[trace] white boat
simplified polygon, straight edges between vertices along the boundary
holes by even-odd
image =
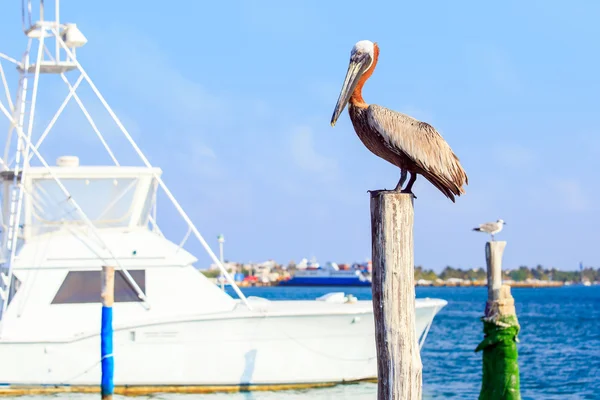
[[[89,390],[100,383],[101,265],[116,267],[114,325],[115,386],[152,391],[180,385],[216,389],[306,385],[355,381],[377,377],[372,303],[336,293],[316,300],[276,301],[245,297],[161,178],[161,168],[152,167],[78,61],[74,50],[88,41],[74,24],[60,24],[58,0],[43,2],[50,20],[28,23],[35,5],[23,3],[28,46],[21,62],[0,53],[0,78],[9,94],[6,77],[7,65],[16,64],[20,81],[14,96],[0,97],[0,111],[11,125],[1,174],[3,181],[2,232],[3,260],[0,273],[0,383],[15,391],[20,387],[42,387],[46,390]],[[34,118],[39,79],[58,74],[66,80],[77,72],[96,94],[142,162],[140,166],[121,166],[95,125],[91,125],[116,165],[87,165],[74,156],[61,157],[50,166],[39,149],[64,107],[46,127],[29,124]],[[197,258],[186,249],[190,238],[196,238],[227,279],[238,297],[228,295],[194,268]],[[161,190],[187,226],[182,238],[166,238],[159,228],[156,197]],[[434,317],[447,302],[437,299],[416,299],[416,328],[422,344]],[[65,101],[80,100],[73,89]],[[37,51],[40,44],[49,51]]]

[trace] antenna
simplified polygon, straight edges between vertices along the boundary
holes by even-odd
[[[2,224],[2,245],[4,260],[0,266],[0,299],[3,303],[1,311],[6,312],[12,278],[12,271],[19,240],[27,240],[29,228],[21,229],[22,211],[26,194],[28,201],[35,201],[25,190],[21,180],[27,173],[31,158],[36,157],[59,187],[65,201],[71,204],[75,212],[87,226],[90,232],[111,256],[105,261],[106,265],[116,265],[123,273],[146,307],[149,307],[146,297],[111,249],[103,240],[96,227],[46,161],[40,151],[40,147],[52,130],[57,120],[71,99],[75,99],[95,133],[116,166],[120,164],[77,93],[80,84],[87,83],[142,162],[152,172],[153,178],[169,199],[188,227],[186,235],[180,244],[181,248],[192,233],[229,282],[240,299],[250,308],[248,301],[179,203],[145,156],[80,63],[77,59],[77,50],[87,44],[87,39],[74,23],[65,23],[60,21],[60,1],[22,0],[22,15],[23,31],[27,39],[27,46],[21,61],[0,53],[0,80],[5,88],[6,102],[0,97],[0,113],[7,117],[10,123],[5,148],[4,157],[0,162],[3,189]],[[35,143],[32,137],[40,77],[47,74],[59,75],[68,88],[69,93]],[[14,102],[11,97],[1,61],[16,65],[19,76],[19,84]],[[154,230],[160,231],[154,214],[148,218]],[[79,76],[73,84],[67,76],[78,72]],[[11,144],[12,136],[16,136],[16,146]]]

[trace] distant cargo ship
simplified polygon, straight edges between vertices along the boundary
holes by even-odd
[[[371,286],[371,279],[358,269],[344,270],[340,270],[336,263],[328,263],[326,267],[310,268],[299,270],[288,280],[282,281],[278,285],[287,286]]]

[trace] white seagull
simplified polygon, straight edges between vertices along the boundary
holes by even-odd
[[[491,235],[492,241],[494,241],[494,235],[498,233],[502,230],[504,225],[506,224],[502,219],[498,219],[496,222],[492,222],[484,223],[475,228],[473,228],[473,231],[475,231],[487,233]]]

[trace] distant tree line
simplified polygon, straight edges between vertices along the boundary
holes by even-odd
[[[526,266],[521,266],[517,269],[511,270],[503,270],[503,280],[524,281],[528,279],[535,279],[544,281],[577,282],[587,279],[592,282],[596,281],[600,281],[600,268],[586,267],[581,271],[569,271],[559,270],[555,268],[545,268],[538,264],[534,269]],[[487,279],[486,270],[482,267],[467,269],[456,268],[448,266],[439,274],[430,269],[426,269],[421,266],[415,266],[415,280],[424,279],[422,280],[434,281],[438,279],[445,280],[455,278],[464,280],[479,281]],[[212,270],[202,270],[203,274],[208,277],[215,278],[219,276],[221,272],[217,269]],[[240,264],[236,264],[237,271],[247,275],[251,273]],[[287,267],[287,271],[295,269],[295,263],[291,262]],[[283,265],[277,265],[272,271],[281,271]]]
[[[524,281],[528,279],[535,279],[545,281],[559,281],[563,282],[572,281],[577,282],[586,279],[593,282],[600,281],[600,268],[586,267],[581,271],[565,271],[554,268],[549,269],[539,265],[534,268],[530,268],[526,266],[521,266],[517,269],[503,271],[503,279],[517,281]],[[448,266],[440,273],[436,274],[433,270],[425,269],[421,266],[415,266],[415,280],[422,279],[432,281],[438,279],[447,280],[453,278],[468,280],[485,280],[487,277],[486,270],[482,267],[465,270]]]

